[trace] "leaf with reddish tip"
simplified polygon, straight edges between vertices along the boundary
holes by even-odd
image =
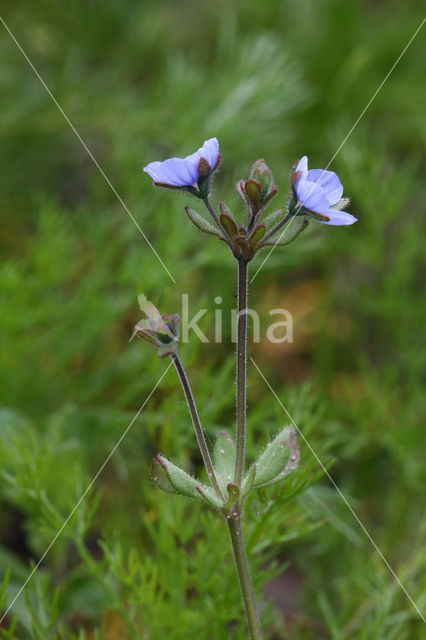
[[[265,208],[270,201],[277,195],[278,191],[277,187],[275,186],[273,186],[270,191],[263,200],[262,203],[262,208]]]
[[[230,237],[232,238],[238,234],[238,229],[235,221],[230,210],[229,211],[228,207],[221,201],[220,206],[221,215],[220,213],[220,221],[222,225]]]
[[[250,179],[245,182],[245,191],[249,199],[254,206],[258,207],[260,204],[262,196],[262,184],[253,179]]]
[[[260,225],[256,226],[251,235],[249,239],[249,245],[253,247],[262,239],[265,234],[265,225],[263,224],[258,224]]]
[[[151,477],[155,485],[165,491],[191,497],[199,497],[195,488],[199,485],[198,481],[181,469],[160,455],[156,455],[151,467]]]
[[[211,507],[215,509],[221,509],[224,503],[221,501],[211,489],[202,485],[197,485],[196,490],[201,498]]]

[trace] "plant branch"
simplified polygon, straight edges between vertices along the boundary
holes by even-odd
[[[241,522],[239,513],[234,513],[227,516],[227,521],[230,534],[234,557],[238,575],[250,637],[251,640],[262,640],[262,633],[258,611],[247,559],[244,542],[242,535]]]
[[[246,378],[247,356],[247,313],[248,291],[248,262],[241,257],[238,261],[238,271],[237,292],[238,304],[237,327],[236,358],[236,453],[234,480],[237,486],[241,487],[245,463],[246,433]]]
[[[223,231],[223,228],[218,217],[211,204],[207,196],[203,201],[204,201],[206,207],[213,219],[221,231]]]
[[[182,362],[180,358],[176,353],[172,353],[171,357],[181,383],[189,410],[194,428],[198,445],[200,450],[209,479],[218,496],[225,501],[225,498],[219,485],[210,455],[209,451],[194,399],[190,385]]]
[[[278,232],[292,217],[293,214],[287,213],[287,215],[262,239],[261,244],[265,242]]]

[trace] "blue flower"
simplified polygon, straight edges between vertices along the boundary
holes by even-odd
[[[315,169],[308,170],[308,159],[305,155],[295,166],[291,175],[291,184],[294,196],[290,209],[295,212],[300,208],[300,214],[309,215],[318,221],[330,225],[350,225],[357,221],[355,217],[339,208],[347,205],[350,200],[342,198],[343,192],[343,187],[336,173],[327,170]]]
[[[207,182],[211,174],[216,168],[220,161],[219,144],[215,137],[205,141],[201,148],[194,153],[184,158],[171,158],[161,162],[157,161],[151,163],[144,167],[143,171],[150,175],[155,185],[171,188],[183,188],[190,191],[195,195],[199,195],[202,190],[202,185]]]

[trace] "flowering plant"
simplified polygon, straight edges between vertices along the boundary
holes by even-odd
[[[257,253],[267,246],[285,245],[294,240],[310,223],[316,221],[330,225],[351,225],[357,218],[342,210],[350,201],[343,197],[343,187],[335,172],[317,169],[309,170],[306,155],[294,165],[290,179],[290,194],[287,210],[277,209],[267,214],[266,209],[278,193],[271,171],[263,159],[257,160],[251,168],[248,178],[239,180],[235,188],[246,209],[246,223],[239,222],[225,203],[220,201],[219,211],[215,210],[209,199],[213,176],[221,159],[217,138],[210,138],[194,153],[184,158],[173,158],[160,162],[152,162],[143,169],[152,178],[156,186],[185,190],[204,202],[209,218],[186,206],[185,210],[192,223],[201,231],[215,236],[228,246],[237,260],[238,267],[237,282],[238,313],[236,323],[236,442],[226,431],[219,434],[211,454],[199,416],[188,378],[178,351],[178,316],[163,315],[142,295],[138,301],[147,318],[135,326],[135,334],[157,346],[160,358],[169,354],[179,376],[208,478],[209,484],[204,484],[159,454],[154,459],[151,470],[152,482],[162,490],[202,500],[212,509],[222,515],[227,523],[242,595],[250,638],[258,640],[263,636],[242,533],[241,520],[247,499],[253,491],[277,483],[296,470],[299,462],[299,451],[294,428],[285,425],[248,468],[246,462],[246,393],[248,266]]]

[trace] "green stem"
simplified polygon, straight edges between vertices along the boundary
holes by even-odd
[[[197,441],[209,479],[219,498],[226,501],[218,482],[207,444],[192,392],[183,364],[179,356],[174,352],[171,357],[181,383],[192,420],[196,436]]]
[[[263,636],[253,588],[242,533],[240,515],[239,513],[231,513],[227,518],[228,526],[241,590],[246,616],[248,628],[251,640],[261,640]]]
[[[248,291],[248,262],[240,257],[238,260],[238,286],[237,291],[238,305],[237,328],[236,357],[236,454],[234,480],[238,487],[241,487],[245,463],[246,433],[246,376],[247,354],[247,313]]]

